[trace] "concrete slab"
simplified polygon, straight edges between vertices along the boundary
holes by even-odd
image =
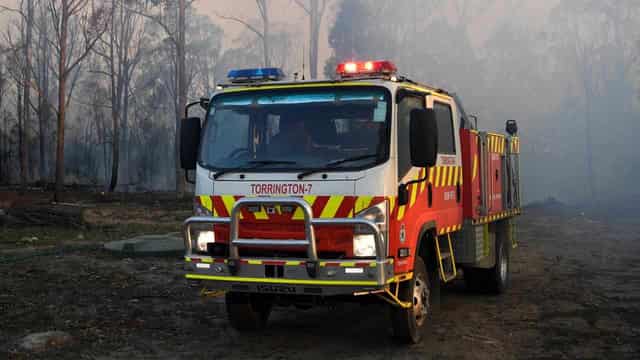
[[[130,257],[135,256],[159,256],[182,255],[184,252],[184,243],[181,233],[170,233],[163,235],[144,235],[124,240],[114,241],[105,244],[104,247],[107,250],[118,254],[118,255]]]

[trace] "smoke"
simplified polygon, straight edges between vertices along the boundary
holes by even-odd
[[[380,58],[394,60],[403,76],[456,92],[462,97],[467,112],[478,115],[480,129],[503,131],[506,119],[518,120],[522,145],[522,186],[525,199],[530,201],[552,197],[576,203],[596,204],[640,197],[640,191],[635,185],[640,178],[640,158],[636,155],[634,134],[640,134],[638,97],[640,44],[640,4],[632,1],[472,1],[436,1],[412,0],[388,2],[355,0],[341,2],[329,39],[334,52],[331,63],[353,58],[365,59]],[[326,66],[326,73],[330,76],[331,66]]]

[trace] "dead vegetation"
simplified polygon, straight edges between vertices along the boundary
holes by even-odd
[[[640,349],[640,276],[637,272],[640,226],[637,222],[605,220],[584,215],[581,211],[560,205],[562,211],[544,211],[542,206],[526,212],[519,220],[520,245],[512,253],[512,286],[504,296],[490,296],[469,292],[461,279],[443,289],[441,306],[423,343],[408,348],[395,346],[388,338],[386,312],[384,306],[372,305],[363,307],[351,304],[329,308],[321,307],[306,311],[290,308],[276,310],[267,331],[254,334],[239,334],[228,326],[221,297],[199,297],[199,289],[189,288],[184,280],[182,261],[177,257],[131,259],[112,256],[97,246],[108,237],[136,231],[156,230],[158,225],[126,225],[76,229],[43,227],[5,228],[0,243],[7,243],[20,232],[52,237],[47,246],[11,245],[0,250],[0,358],[75,359],[79,357],[116,359],[201,357],[245,359],[272,359],[304,357],[308,359],[353,358],[524,359],[599,358],[634,359]],[[27,335],[61,330],[74,340],[36,353],[21,346]],[[146,219],[169,217],[172,212],[157,205]]]

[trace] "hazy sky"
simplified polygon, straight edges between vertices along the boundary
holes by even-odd
[[[223,28],[225,33],[224,44],[227,49],[240,46],[240,37],[249,33],[245,32],[244,26],[235,22],[219,18],[216,14],[241,18],[250,22],[257,21],[259,17],[257,8],[254,0],[195,0],[194,5],[200,14],[205,14],[211,17],[213,21]],[[303,32],[305,41],[308,36],[308,19],[305,12],[291,0],[269,0],[270,17],[274,23],[292,27],[295,33]],[[482,21],[475,21],[471,36],[476,46],[482,43],[487,35],[491,33],[496,17],[509,16],[507,8],[504,4],[512,0],[496,0],[484,13],[474,14]],[[319,66],[320,73],[325,60],[331,55],[328,42],[328,35],[330,27],[333,23],[338,5],[343,0],[328,0],[329,4],[323,21],[320,35]],[[533,0],[524,2],[518,7],[519,11],[527,13],[534,24],[537,19],[543,18],[549,8],[553,7],[560,0]],[[12,7],[16,6],[18,0],[0,0],[0,4]],[[0,29],[6,29],[7,14],[0,14]],[[405,0],[393,0],[401,3]]]
[[[194,6],[200,14],[205,14],[211,17],[213,21],[223,28],[225,33],[224,44],[227,48],[240,46],[235,44],[244,33],[245,27],[233,21],[220,19],[216,14],[237,17],[250,22],[259,20],[259,14],[255,0],[195,0]],[[305,12],[291,0],[269,0],[270,17],[274,23],[292,27],[294,33],[303,33],[306,40],[308,36],[308,18]],[[330,2],[325,13],[320,34],[319,65],[320,72],[326,59],[330,54],[328,42],[328,30],[333,21],[336,9],[341,0],[329,0]],[[0,15],[0,29],[4,32],[6,28],[6,22],[9,17],[6,13]],[[9,7],[15,7],[18,2],[17,0],[0,0],[0,4]]]
[[[254,0],[238,0],[230,1],[208,0],[197,0],[194,5],[200,13],[209,15],[217,23],[224,28],[225,34],[225,47],[235,47],[234,42],[244,33],[245,27],[233,21],[223,20],[216,16],[216,13],[227,16],[233,16],[249,20],[252,19],[258,19],[259,14]],[[291,0],[269,0],[270,15],[273,22],[287,25],[293,27],[295,33],[303,32],[305,35],[305,40],[308,36],[308,18],[305,12]],[[320,35],[319,66],[320,71],[322,71],[322,66],[330,53],[328,42],[328,33],[329,25],[333,23],[336,7],[339,2],[338,0],[330,0],[331,4],[327,8]]]

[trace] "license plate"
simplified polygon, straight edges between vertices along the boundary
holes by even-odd
[[[292,286],[282,285],[260,284],[261,285],[257,285],[257,291],[260,292],[278,293],[291,294],[295,294],[296,292],[296,288]]]

